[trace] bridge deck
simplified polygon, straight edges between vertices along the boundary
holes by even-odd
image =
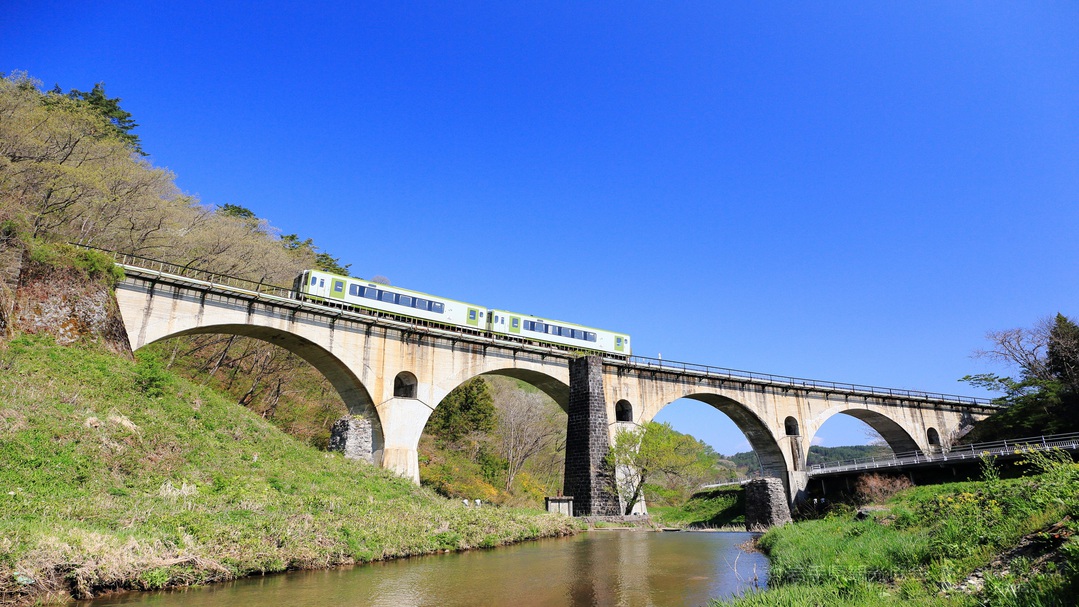
[[[577,354],[563,348],[434,325],[415,320],[361,310],[344,304],[340,307],[296,299],[291,288],[276,286],[127,254],[103,251],[111,255],[129,276],[212,292],[216,292],[243,299],[368,324],[375,324],[413,333],[424,334],[483,345],[502,347],[569,359]],[[939,393],[817,380],[753,372],[637,356],[622,358],[603,355],[605,364],[638,371],[667,373],[788,390],[798,390],[866,398],[892,399],[926,404],[955,406],[986,410],[998,407],[989,399]]]

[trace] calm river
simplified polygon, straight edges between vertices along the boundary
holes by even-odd
[[[91,607],[118,605],[143,605],[189,607],[218,607],[246,605],[331,606],[335,607],[366,606],[588,606],[703,606],[709,599],[729,597],[766,584],[767,560],[762,554],[742,552],[738,546],[753,537],[748,533],[718,533],[595,531],[568,538],[536,541],[502,548],[420,557],[324,571],[301,572],[246,579],[224,584],[175,592],[133,593],[82,604]]]

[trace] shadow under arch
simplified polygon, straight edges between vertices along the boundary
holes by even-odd
[[[328,380],[341,397],[351,415],[364,417],[372,422],[372,450],[378,452],[382,450],[384,443],[382,424],[372,398],[360,379],[338,358],[320,345],[293,333],[274,328],[243,324],[220,324],[200,327],[181,331],[164,336],[153,343],[187,335],[210,334],[236,335],[256,339],[282,348],[298,356],[310,364]]]
[[[865,409],[834,409],[826,412],[812,436],[807,437],[810,445],[822,426],[837,415],[844,414],[855,418],[867,424],[883,438],[893,453],[921,452],[921,448],[916,441],[901,425],[885,415],[877,412]]]
[[[759,460],[762,470],[772,476],[787,479],[788,465],[779,443],[776,438],[761,419],[747,407],[737,401],[721,395],[705,393],[695,393],[680,397],[704,403],[725,414],[742,431]],[[660,410],[671,404],[667,403]]]

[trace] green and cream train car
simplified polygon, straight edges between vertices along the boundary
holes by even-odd
[[[501,310],[492,309],[488,311],[490,333],[500,335],[568,346],[585,350],[596,350],[629,356],[630,352],[629,336],[584,326]]]
[[[318,270],[309,270],[302,273],[296,280],[294,288],[302,297],[318,300],[337,301],[361,308],[385,312],[406,317],[421,319],[437,323],[470,328],[479,331],[487,331],[486,310],[481,306],[458,301],[401,288],[333,274]]]
[[[496,337],[545,343],[586,351],[599,351],[628,357],[631,353],[629,335],[544,318],[481,306],[410,290],[338,275],[318,270],[307,270],[297,277],[294,287],[298,297],[318,301],[337,302],[362,309],[377,311],[490,334]]]

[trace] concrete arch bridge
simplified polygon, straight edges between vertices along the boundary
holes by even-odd
[[[956,432],[991,413],[988,401],[955,396],[795,379],[638,358],[623,359],[594,357],[576,358],[566,351],[530,343],[504,340],[295,300],[287,290],[130,257],[116,256],[127,276],[115,291],[132,349],[180,335],[212,333],[254,337],[282,347],[305,359],[328,378],[350,410],[362,457],[418,482],[417,446],[424,426],[445,395],[464,382],[481,375],[501,375],[529,382],[550,396],[569,413],[564,493],[574,496],[577,514],[617,513],[618,505],[609,490],[611,479],[603,462],[610,441],[617,429],[647,422],[674,399],[689,398],[704,402],[727,414],[744,433],[759,456],[765,474],[783,479],[790,501],[806,486],[806,451],[820,426],[840,412],[857,417],[876,429],[896,452],[931,451]]]

